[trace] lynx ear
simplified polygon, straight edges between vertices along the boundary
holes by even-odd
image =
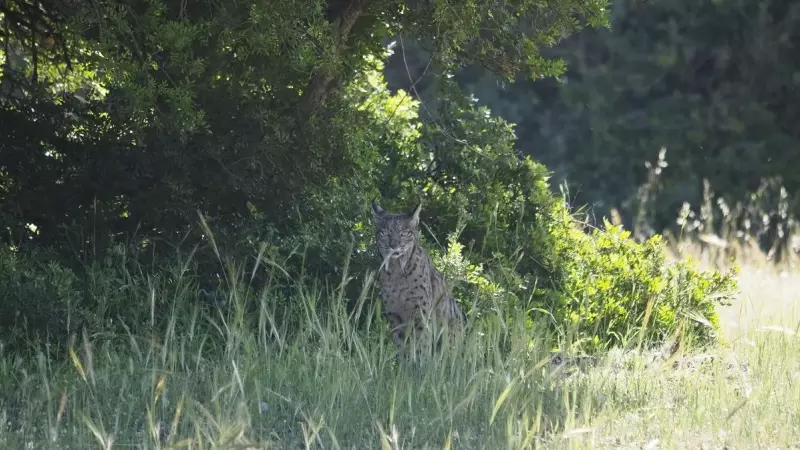
[[[378,219],[382,216],[384,215],[385,211],[383,208],[378,205],[375,199],[372,199],[371,204],[373,216],[374,219]]]
[[[419,222],[419,216],[421,211],[422,205],[420,201],[409,214],[410,218],[410,224],[414,227],[418,226]]]

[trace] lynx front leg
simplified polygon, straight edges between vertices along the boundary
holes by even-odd
[[[398,364],[404,364],[408,359],[408,355],[407,330],[406,325],[398,314],[386,312],[385,316],[389,324],[391,340],[396,349],[396,360]]]
[[[392,313],[385,314],[390,326],[392,341],[396,348],[397,352],[397,363],[403,365],[419,363],[425,353],[425,322],[423,317],[416,315],[405,323],[398,314]]]
[[[429,358],[434,350],[435,335],[434,337],[435,323],[435,318],[430,311],[426,311],[418,307],[413,318],[411,330],[412,338],[408,345],[413,345],[415,360],[421,364],[425,358]]]
[[[395,346],[399,348],[403,346],[406,336],[405,324],[401,320],[400,316],[394,313],[385,313],[385,317],[389,323],[391,339]]]

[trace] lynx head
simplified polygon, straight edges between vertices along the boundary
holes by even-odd
[[[419,238],[419,216],[421,209],[421,203],[417,204],[413,210],[407,213],[391,213],[387,212],[377,204],[375,200],[372,200],[373,219],[376,227],[376,238],[378,250],[385,261],[392,259],[400,259],[403,266],[403,262],[407,261]]]

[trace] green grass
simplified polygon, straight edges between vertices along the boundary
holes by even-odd
[[[502,322],[505,313],[474,323],[461,353],[448,351],[429,360],[422,369],[401,369],[394,365],[394,350],[383,327],[356,331],[354,322],[375,323],[376,307],[371,295],[364,295],[357,317],[348,315],[342,306],[323,312],[316,307],[322,295],[339,295],[309,288],[293,299],[298,321],[277,317],[278,294],[267,289],[246,301],[237,293],[227,314],[206,315],[198,310],[187,318],[174,314],[166,333],[147,336],[80,335],[63,360],[52,362],[39,355],[0,354],[0,448],[11,448],[513,448],[797,448],[800,444],[800,313],[800,276],[769,276],[745,269],[740,275],[745,290],[739,303],[723,311],[728,343],[702,353],[678,351],[667,358],[655,358],[655,354],[616,350],[587,368],[552,366],[547,348],[520,325],[525,321]],[[732,327],[738,311],[753,318],[744,326]],[[766,315],[753,314],[757,305],[770,305]],[[129,300],[147,303],[162,293]]]

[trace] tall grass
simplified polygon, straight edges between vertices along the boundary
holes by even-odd
[[[197,303],[189,289],[158,293],[156,285],[131,290],[130,302],[148,302],[169,294],[174,307],[164,332],[147,335],[80,335],[60,362],[46,359],[41,352],[30,356],[0,353],[0,447],[5,448],[446,448],[786,448],[800,444],[800,315],[782,314],[784,328],[749,328],[726,345],[699,355],[681,347],[667,355],[618,350],[586,366],[553,363],[543,336],[532,335],[523,318],[501,309],[473,324],[462,347],[430,356],[422,368],[398,367],[374,298],[369,275],[356,308],[349,313],[342,298],[344,286],[322,287],[297,283],[287,308],[285,296],[269,283],[259,287],[231,283],[222,309],[191,308],[190,312],[176,306]],[[244,269],[228,266],[229,280],[252,279]],[[784,291],[796,299],[800,290]],[[281,273],[275,263],[264,264]],[[340,301],[323,301],[327,295]]]

